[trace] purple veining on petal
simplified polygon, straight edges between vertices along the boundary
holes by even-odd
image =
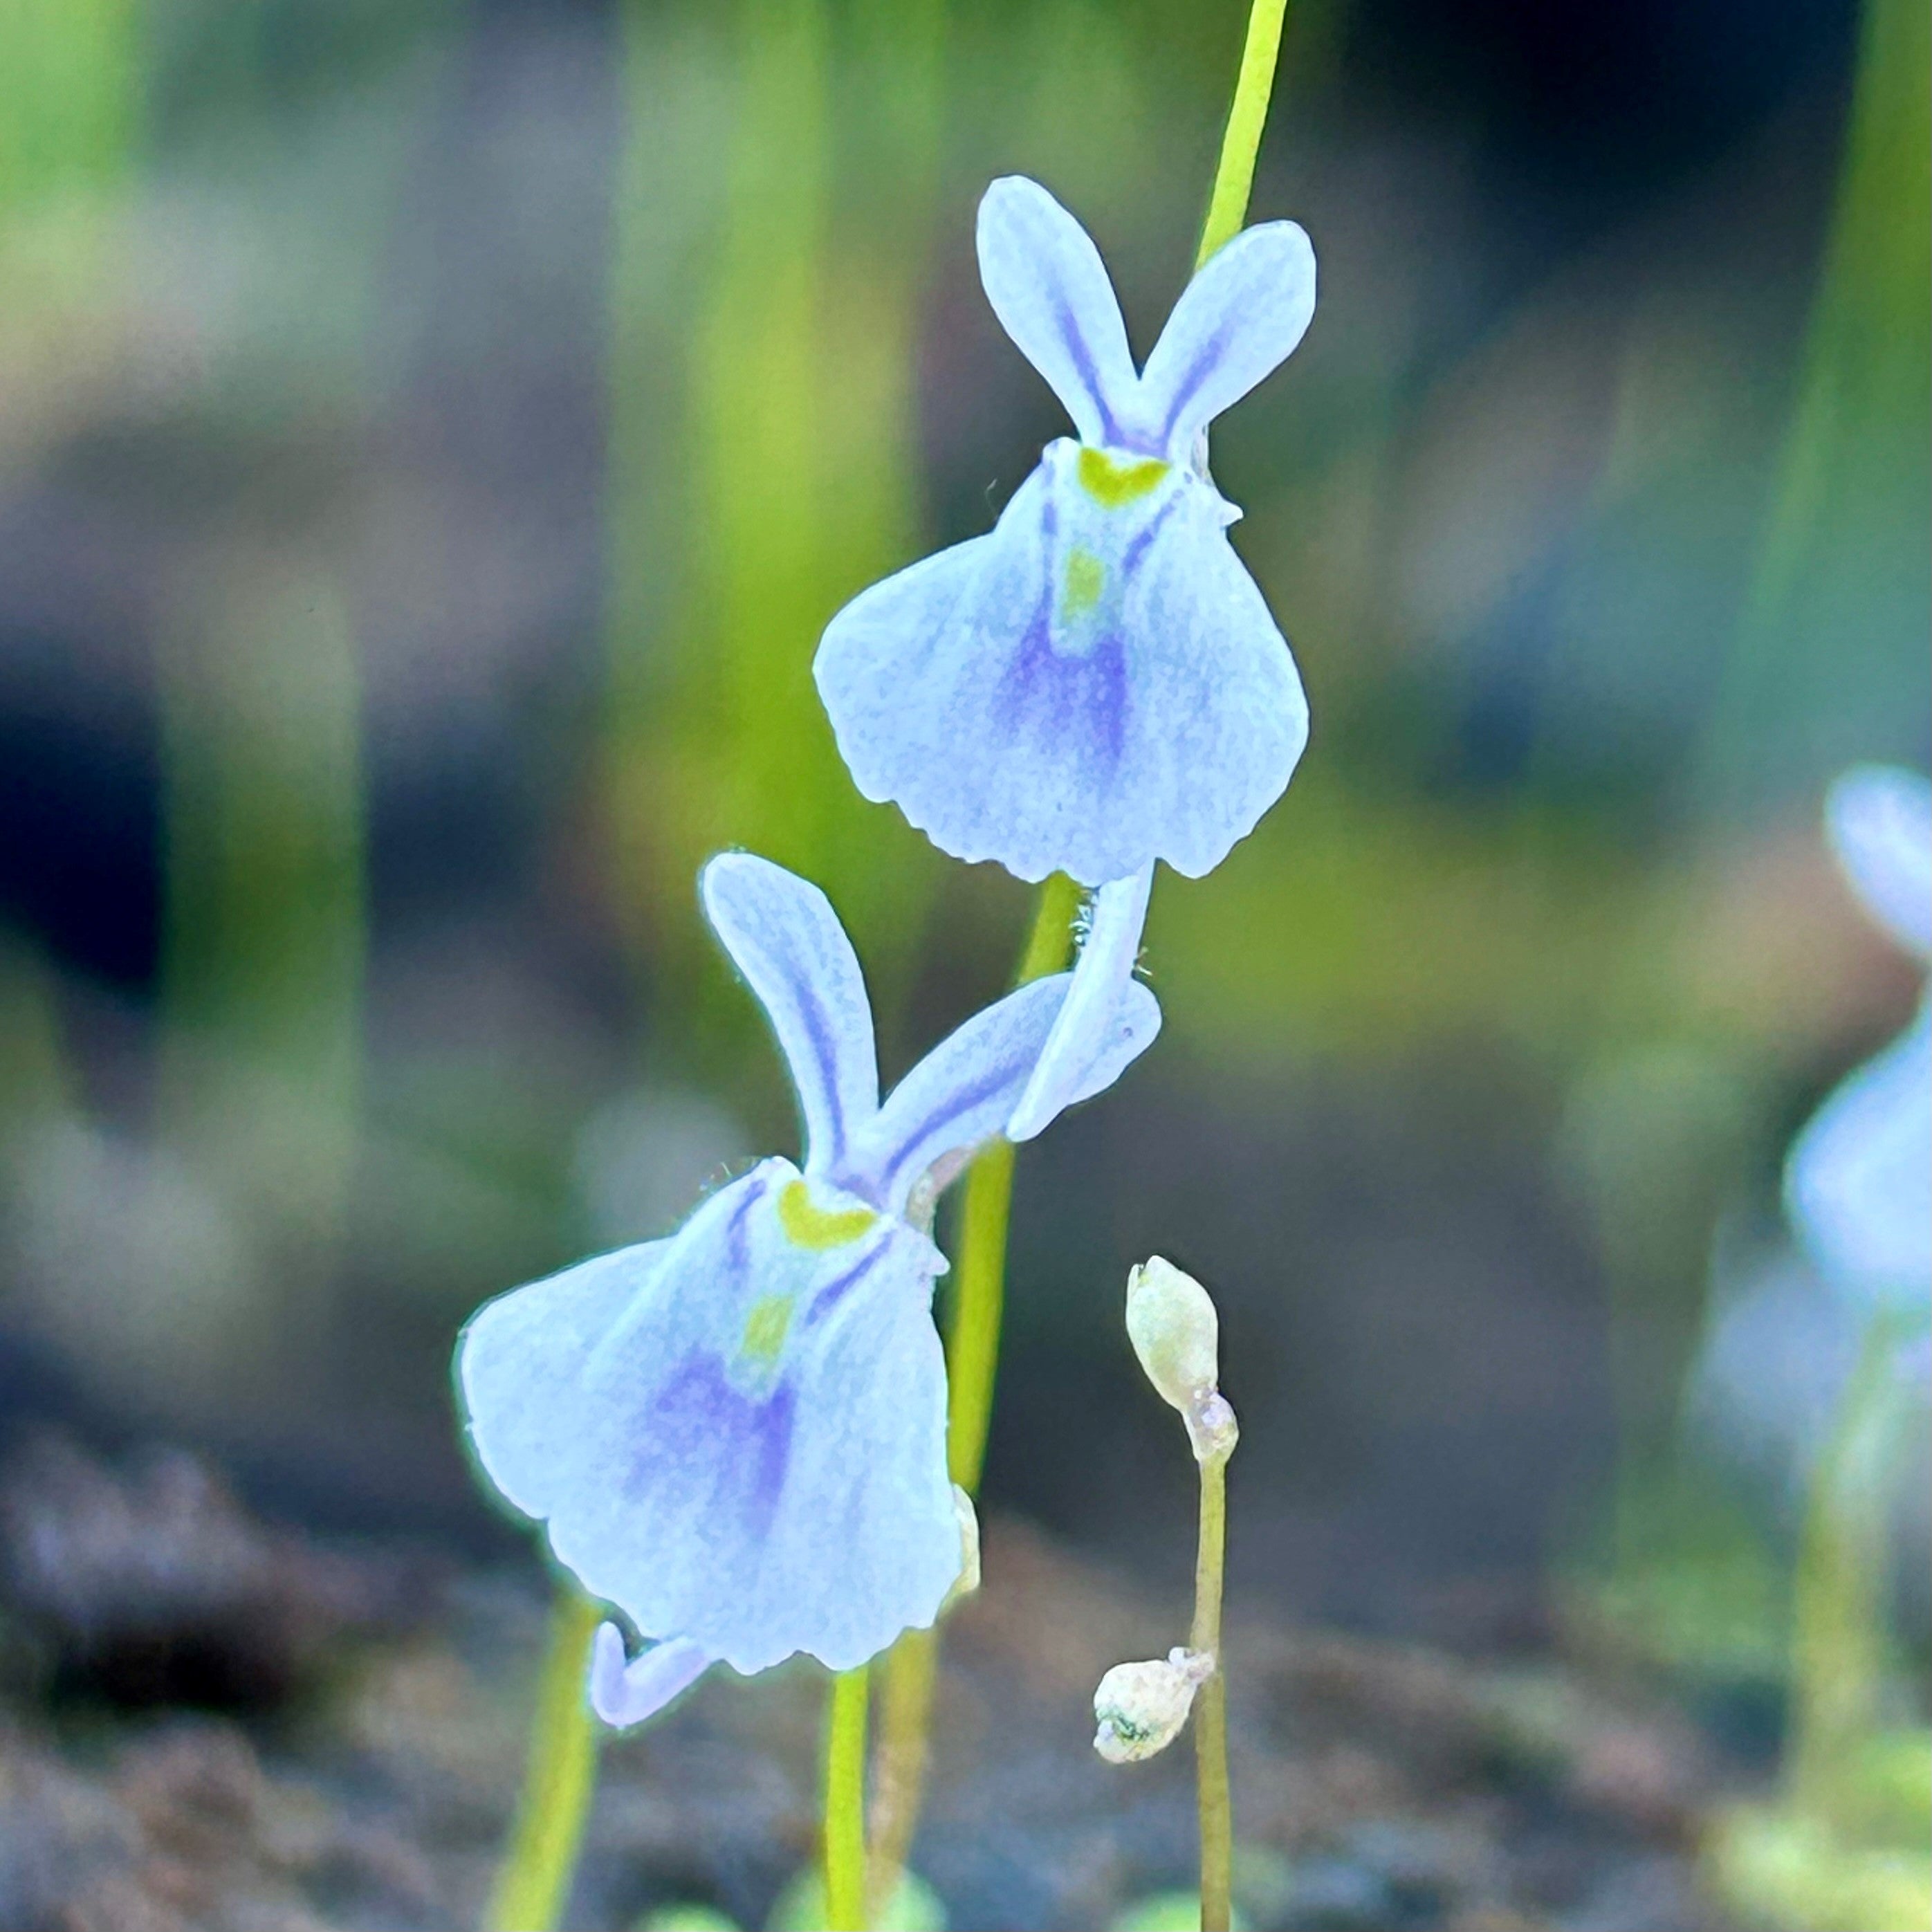
[[[826,1318],[850,1292],[878,1264],[891,1246],[890,1238],[877,1241],[852,1267],[819,1291],[808,1309],[802,1325],[808,1330]]]
[[[788,1383],[775,1390],[765,1406],[758,1437],[759,1453],[754,1472],[754,1486],[751,1499],[760,1532],[768,1528],[787,1474],[795,1416],[796,1390]]]
[[[1144,526],[1131,538],[1123,554],[1120,569],[1124,581],[1132,580],[1157,535],[1181,500],[1181,490],[1188,485],[1185,484],[1170,491]]]
[[[1085,393],[1099,410],[1102,440],[1108,444],[1116,443],[1120,434],[1101,385],[1089,346],[1080,331],[1071,308],[1063,296],[1056,296],[1054,304],[1054,317],[1063,342],[1071,358]]]
[[[774,956],[772,963],[782,974],[804,1029],[812,1055],[817,1086],[827,1112],[832,1146],[828,1150],[807,1146],[807,1160],[816,1168],[842,1156],[847,1134],[838,1084],[836,1046],[825,1012],[808,978],[790,971],[789,962]]]
[[[1173,392],[1162,430],[1161,442],[1164,448],[1171,446],[1178,422],[1209,374],[1223,358],[1229,339],[1239,325],[1240,318],[1230,314],[1206,340]]]
[[[1077,658],[1056,650],[1052,642],[1050,590],[1043,596],[1000,682],[998,710],[1000,726],[1015,736],[1026,730],[1042,746],[1074,745],[1082,759],[1098,767],[1090,775],[1102,783],[1112,778],[1124,751],[1130,699],[1124,640],[1117,629],[1105,632],[1094,650]]]
[[[718,1358],[694,1352],[667,1382],[649,1409],[646,1427],[629,1473],[628,1488],[636,1494],[672,1480],[694,1495],[708,1490],[708,1508],[736,1515],[745,1534],[756,1539],[768,1530],[786,1478],[795,1417],[796,1390],[785,1382],[762,1397],[748,1396],[732,1384]]]
[[[731,1268],[740,1274],[749,1270],[750,1259],[748,1226],[750,1214],[766,1195],[767,1187],[761,1179],[746,1188],[739,1202],[735,1205],[725,1229],[728,1260]]]
[[[1027,1069],[1024,1055],[995,1068],[970,1087],[958,1090],[937,1107],[902,1140],[883,1170],[889,1191],[916,1158],[923,1167],[952,1149],[944,1146],[926,1151],[944,1130],[1022,1078]]]
[[[886,1196],[874,1165],[868,1165],[862,1156],[820,1171],[820,1178],[832,1187],[857,1198],[880,1213],[886,1212]]]

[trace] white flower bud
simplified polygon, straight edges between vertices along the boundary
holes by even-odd
[[[1196,1410],[1214,1393],[1218,1384],[1218,1321],[1213,1300],[1199,1282],[1157,1256],[1130,1271],[1125,1317],[1130,1339],[1145,1373],[1160,1396],[1185,1416]]]
[[[1176,1647],[1165,1660],[1130,1662],[1109,1669],[1100,1682],[1093,1700],[1097,1726],[1094,1748],[1107,1762],[1119,1764],[1141,1761],[1157,1754],[1174,1740],[1187,1718],[1196,1691],[1214,1670],[1214,1660],[1209,1654]]]

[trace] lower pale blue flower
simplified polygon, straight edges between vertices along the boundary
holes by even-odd
[[[1786,1164],[1786,1193],[1792,1220],[1828,1281],[1870,1303],[1902,1310],[1924,1310],[1932,1280],[1932,1006],[1924,1006],[1904,1036],[1842,1084],[1801,1135]],[[1834,786],[1827,802],[1827,827],[1844,872],[1875,919],[1923,960],[1932,948],[1932,784],[1909,771],[1865,766],[1848,773]]]
[[[1037,880],[1057,869],[1092,887],[1127,878],[1160,859],[1190,877],[1212,869],[1285,788],[1307,740],[1307,706],[1286,644],[1226,533],[1239,513],[1208,481],[1196,458],[1208,420],[1260,381],[1298,344],[1313,310],[1315,264],[1305,234],[1290,223],[1247,230],[1213,258],[1185,291],[1142,374],[1135,371],[1105,268],[1079,225],[1037,184],[1013,177],[994,183],[981,206],[982,278],[1000,320],[1066,403],[1082,439],[1052,442],[989,533],[921,561],[860,594],[827,627],[814,665],[818,685],[854,783],[870,800],[893,802],[943,850]]]
[[[486,1304],[464,1331],[457,1366],[471,1444],[483,1471],[511,1504],[545,1522],[551,1550],[592,1596],[614,1604],[653,1646],[626,1664],[616,1631],[598,1639],[592,1700],[608,1722],[634,1723],[685,1688],[713,1659],[751,1673],[803,1651],[837,1670],[853,1667],[933,1617],[961,1570],[960,1522],[945,1462],[945,1368],[929,1302],[944,1260],[924,1231],[938,1189],[1012,1116],[1069,993],[1070,974],[1028,986],[966,1022],[878,1104],[871,1019],[856,958],[822,893],[764,860],[730,854],[706,866],[702,895],[714,926],[766,1008],[788,1060],[807,1129],[804,1166],[772,1158],[706,1200],[675,1236],[592,1260]],[[1159,1008],[1144,986],[1128,986],[1077,1078],[1062,1084],[1063,1104],[1105,1088],[1155,1035]]]

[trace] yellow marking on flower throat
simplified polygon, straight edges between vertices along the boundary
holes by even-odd
[[[1060,614],[1063,622],[1071,620],[1094,608],[1100,602],[1104,584],[1104,567],[1097,556],[1082,547],[1074,546],[1067,556]]]
[[[741,1339],[742,1353],[754,1363],[767,1366],[776,1363],[782,1351],[793,1316],[795,1298],[788,1294],[767,1294],[754,1300],[747,1316]]]
[[[827,1252],[845,1245],[865,1233],[878,1217],[872,1210],[862,1208],[841,1210],[822,1210],[813,1201],[806,1184],[801,1178],[788,1184],[778,1197],[778,1214],[783,1231],[794,1246],[813,1252]]]
[[[1106,451],[1084,446],[1079,451],[1076,472],[1079,483],[1090,496],[1107,508],[1118,508],[1154,490],[1171,466],[1162,460],[1149,458],[1123,464],[1117,462]]]

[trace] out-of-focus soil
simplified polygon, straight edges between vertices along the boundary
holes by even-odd
[[[477,1924],[515,1787],[545,1616],[536,1574],[472,1574],[403,1552],[331,1547],[259,1523],[201,1466],[171,1456],[116,1472],[44,1444],[0,1480],[6,1588],[0,1654],[0,1928],[8,1932],[410,1932]],[[1594,1682],[1559,1660],[1482,1664],[1418,1648],[1277,1626],[1253,1603],[1232,1606],[1227,1652],[1241,1907],[1256,1932],[1441,1928],[1445,1932],[1716,1932],[1722,1922],[1695,1889],[1692,1852],[1700,1817],[1728,1778],[1712,1746],[1669,1706]],[[928,1809],[914,1860],[962,1929],[1102,1928],[1136,1898],[1187,1883],[1192,1845],[1192,1752],[1117,1769],[1090,1750],[1092,1688],[1111,1664],[1162,1653],[1184,1635],[1184,1612],[1016,1522],[993,1522],[986,1537],[983,1588],[950,1619]],[[574,1932],[618,1932],[666,1901],[705,1901],[755,1927],[812,1850],[820,1674],[802,1665],[746,1682],[716,1672],[662,1720],[609,1742],[569,1924]]]

